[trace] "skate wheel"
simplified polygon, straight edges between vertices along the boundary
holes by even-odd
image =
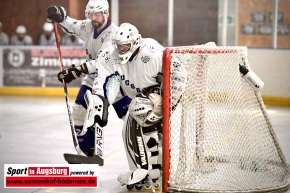
[[[135,187],[137,190],[141,190],[142,189],[142,185],[135,185]]]
[[[149,184],[147,185],[145,185],[144,188],[146,190],[150,190],[151,189],[151,185]]]
[[[126,186],[128,190],[132,190],[134,187],[134,185],[128,185]]]
[[[156,189],[160,189],[160,184],[161,183],[157,182],[154,184],[155,188]]]

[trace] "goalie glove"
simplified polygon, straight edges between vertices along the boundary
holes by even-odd
[[[73,79],[74,81],[78,76],[79,78],[82,72],[77,69],[76,68],[74,64],[69,68],[70,69],[64,70],[59,72],[57,76],[59,81],[62,82],[63,82],[63,79],[66,83],[70,83]]]
[[[162,116],[162,98],[159,94],[153,93],[152,93],[147,96],[143,94],[139,94],[135,96],[130,104],[129,108],[129,112],[132,117],[143,127],[148,127],[157,123],[161,120]]]
[[[55,22],[60,23],[62,22],[67,18],[66,11],[63,7],[59,6],[50,6],[49,8],[48,6],[47,13],[47,21],[50,22],[57,21]]]

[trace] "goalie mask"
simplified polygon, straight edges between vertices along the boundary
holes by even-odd
[[[99,13],[106,14],[108,15],[109,5],[107,0],[89,0],[86,6],[85,13],[86,18],[89,19],[90,19],[91,14],[95,14]]]
[[[112,41],[114,47],[117,51],[119,56],[120,62],[122,64],[126,63],[130,58],[136,49],[140,47],[141,35],[140,35],[138,30],[134,25],[127,23],[122,23],[113,38]]]

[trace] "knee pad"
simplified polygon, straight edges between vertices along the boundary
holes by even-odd
[[[86,110],[82,105],[75,103],[74,103],[72,107],[72,117],[75,125],[80,126],[82,126],[84,123],[85,118],[86,114]]]

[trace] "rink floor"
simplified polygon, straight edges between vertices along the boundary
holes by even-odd
[[[28,97],[0,96],[0,165],[0,193],[128,193],[126,192],[135,193],[134,191],[127,191],[126,187],[120,185],[117,181],[118,174],[128,170],[125,152],[123,146],[121,134],[122,126],[122,121],[118,119],[114,112],[110,108],[109,123],[104,130],[105,137],[105,165],[99,169],[99,189],[93,189],[55,188],[46,188],[4,189],[4,164],[67,164],[63,158],[63,153],[75,153],[74,147],[72,141],[65,101],[64,97],[57,98],[51,97]],[[290,107],[278,106],[267,106],[268,112],[283,152],[286,157],[288,164],[290,161]],[[140,193],[145,191],[135,191]],[[290,193],[290,190],[284,192]]]

